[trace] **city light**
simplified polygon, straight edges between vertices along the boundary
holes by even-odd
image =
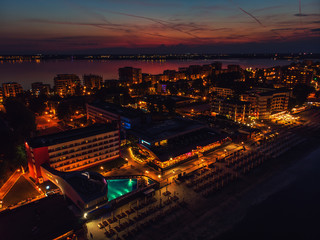
[[[165,14],[146,9],[154,4],[132,4],[126,1],[127,9],[115,5],[113,15],[121,20],[121,29],[101,24],[60,24],[62,30],[74,28],[85,37],[77,38],[78,44],[62,44],[74,42],[75,31],[68,32],[69,39],[63,33],[47,35],[59,40],[58,45],[68,49],[62,49],[46,41],[30,46],[28,52],[35,48],[49,55],[0,56],[0,67],[9,81],[23,77],[20,82],[0,83],[0,126],[4,153],[0,153],[0,161],[4,163],[4,180],[0,189],[0,218],[17,219],[22,216],[21,221],[2,221],[12,226],[8,235],[17,233],[39,239],[80,239],[84,238],[127,239],[147,229],[152,229],[153,239],[160,239],[164,232],[198,236],[206,224],[196,217],[184,219],[186,209],[191,209],[197,217],[206,212],[224,229],[222,217],[233,218],[212,210],[212,204],[219,212],[236,194],[240,199],[251,200],[245,195],[250,188],[250,196],[259,192],[274,174],[285,174],[301,157],[307,162],[311,151],[317,147],[320,128],[319,54],[298,53],[294,54],[254,53],[261,43],[265,49],[271,46],[281,52],[309,47],[307,33],[303,40],[304,46],[295,46],[294,37],[303,32],[289,28],[276,34],[272,29],[281,29],[283,25],[280,18],[273,18],[271,29],[264,18],[272,13],[268,6],[229,1],[231,12],[226,8],[214,17],[224,17],[217,27],[228,31],[208,31],[206,16],[190,21],[200,11],[198,5],[193,15],[179,7],[179,20],[173,28],[169,20],[175,18],[174,7]],[[296,5],[275,11],[286,16],[286,22],[296,24],[299,16],[308,16],[308,23],[302,20],[300,25],[315,37],[318,32],[312,5],[305,3],[302,8]],[[153,50],[168,52],[176,46],[186,52],[212,50],[216,42],[220,47],[219,54],[200,53],[196,54],[143,54],[141,50],[149,52]],[[71,203],[78,213],[70,221],[83,224],[84,231],[73,230],[74,223],[65,224]],[[109,42],[91,35],[93,31],[85,31],[90,27],[106,27]],[[80,54],[86,51],[98,52],[101,49],[112,49],[124,54],[96,55]],[[34,211],[49,225],[46,230],[34,220]],[[50,32],[52,23],[57,23],[57,19],[47,19],[42,27]],[[250,51],[243,54],[225,53],[231,42],[237,52]],[[41,63],[37,66],[56,71],[36,71],[29,63]],[[200,226],[199,230],[191,227],[185,234],[183,226],[186,221],[191,226]],[[173,231],[158,224],[164,220],[174,227]],[[12,156],[23,156],[25,161],[12,161]],[[242,208],[250,207],[250,202],[243,201]],[[84,39],[91,39],[86,46],[80,43]],[[183,26],[183,22],[192,22],[194,26]],[[12,52],[18,52],[24,48],[23,44]],[[32,11],[26,19],[34,19]],[[15,45],[17,41],[12,41],[7,48]],[[65,236],[54,236],[67,231]],[[128,50],[138,54],[125,54]],[[141,238],[151,238],[149,233]],[[80,10],[68,5],[68,9]],[[129,39],[129,47],[123,45]],[[50,237],[42,236],[47,231]],[[198,31],[191,31],[195,25]],[[71,51],[74,55],[63,54]],[[155,9],[163,12],[163,7]],[[301,208],[309,204],[300,204]]]

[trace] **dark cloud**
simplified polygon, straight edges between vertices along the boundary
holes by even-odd
[[[163,8],[172,7],[180,7],[181,5],[177,3],[171,2],[163,2],[159,1],[155,2],[151,1],[135,0],[111,0],[112,1],[118,4],[120,3],[134,5],[138,5],[152,7],[165,7]]]
[[[320,14],[311,14],[297,13],[299,14],[294,14],[294,16],[301,17],[311,17],[315,16],[319,17],[320,15]]]
[[[146,27],[142,28],[142,27],[137,25],[121,24],[104,23],[76,22],[70,22],[56,21],[40,19],[27,19],[24,21],[35,22],[33,23],[50,24],[67,25],[84,26],[95,27],[104,29],[109,30],[121,31],[130,34],[137,33],[145,35],[154,36],[163,38],[179,40],[179,41],[183,41],[183,38],[167,36],[162,34],[152,32],[148,31],[149,32],[140,30],[142,29],[146,29]],[[188,26],[188,24],[184,24],[184,26]],[[137,30],[138,28],[138,32],[133,30]]]
[[[277,29],[270,29],[273,31],[291,31],[304,30],[308,30],[308,28],[279,28]]]
[[[154,18],[147,17],[145,16],[137,15],[126,13],[113,11],[109,11],[109,12],[114,14],[126,16],[136,18],[143,19],[157,23],[167,28],[183,33],[188,35],[194,38],[201,39],[201,38],[189,32],[181,30],[182,29],[177,28],[173,25],[170,22]]]

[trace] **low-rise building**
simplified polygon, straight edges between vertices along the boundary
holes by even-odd
[[[48,135],[41,136],[33,138],[25,142],[25,146],[27,155],[29,170],[32,177],[37,181],[42,182],[42,176],[40,166],[45,163],[51,165],[49,166],[59,171],[69,171],[80,170],[111,160],[120,157],[120,138],[119,129],[110,124],[97,124],[84,128],[80,128]]]
[[[228,138],[219,134],[212,129],[198,122],[182,118],[177,118],[168,120],[160,122],[154,123],[130,130],[128,133],[138,140],[140,149],[148,153],[145,161],[147,162],[157,169],[162,171],[189,160],[190,159],[195,158],[207,151],[209,151],[219,146],[224,142],[228,140]]]

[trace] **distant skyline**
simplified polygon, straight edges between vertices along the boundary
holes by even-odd
[[[50,53],[65,54],[104,54],[171,53],[272,53],[308,52],[320,53],[320,0],[270,0],[266,1],[246,0],[200,0],[196,1],[184,0],[164,0],[160,1],[146,0],[59,0],[52,1],[29,0],[1,0],[0,5],[0,54],[46,54]]]

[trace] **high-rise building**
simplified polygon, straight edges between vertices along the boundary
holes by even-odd
[[[3,83],[2,85],[3,93],[4,97],[15,97],[19,94],[24,92],[23,91],[22,86],[18,83],[14,82],[11,82],[7,83]]]
[[[220,115],[225,116],[235,121],[241,121],[243,122],[250,116],[251,112],[251,103],[243,101],[235,100],[220,99],[216,99],[213,103],[213,107],[212,112],[213,112]]]
[[[48,84],[43,84],[43,82],[35,82],[31,84],[32,92],[35,95],[48,95],[50,92],[50,85]]]
[[[3,102],[3,95],[2,88],[0,88],[0,104],[4,103]]]
[[[116,158],[120,156],[120,149],[119,151],[120,142],[119,129],[110,124],[96,124],[89,127],[75,129],[54,134],[36,137],[29,140],[25,143],[29,169],[31,176],[36,180],[41,182],[42,175],[40,167],[43,164],[48,164],[53,168],[59,171],[68,171],[81,170]]]
[[[211,66],[212,66],[214,70],[221,70],[222,68],[222,62],[220,62],[216,61],[212,63]]]
[[[227,68],[229,72],[239,72],[241,69],[240,65],[228,65]]]
[[[55,92],[55,93],[61,96],[71,95],[75,95],[76,91],[76,89],[81,87],[81,84],[80,79],[77,75],[73,74],[59,74],[54,78]]]
[[[229,96],[232,96],[234,92],[232,89],[228,88],[217,87],[213,87],[209,90],[211,90],[211,92],[215,92],[219,98],[220,97],[225,98]]]
[[[300,67],[299,67],[294,66],[290,67],[284,71],[282,77],[281,82],[284,86],[288,88],[292,88],[296,85],[299,84],[303,84],[310,85],[310,83],[313,77],[314,73],[312,69],[307,69]]]
[[[83,82],[84,86],[88,89],[101,89],[103,80],[102,76],[90,74],[88,75],[83,75]]]
[[[244,94],[241,96],[242,100],[250,102],[252,107],[253,113],[253,115],[259,118],[260,119],[268,119],[271,114],[279,112],[288,110],[288,105],[290,93],[289,91],[280,89],[276,89],[276,90],[267,91],[263,92],[259,91],[252,91],[254,92]]]
[[[141,69],[137,68],[127,67],[123,67],[125,68],[119,68],[119,80],[122,82],[131,83],[135,84],[143,82],[142,81],[142,73]]]

